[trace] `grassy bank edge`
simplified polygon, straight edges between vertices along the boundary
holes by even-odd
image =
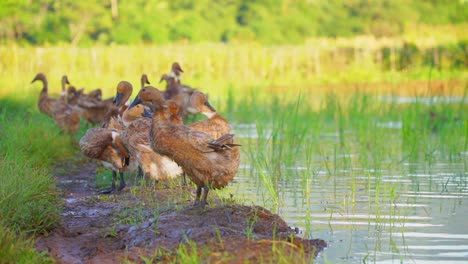
[[[61,201],[58,197],[52,170],[54,166],[62,160],[71,158],[76,151],[76,144],[70,144],[74,139],[67,135],[60,133],[52,120],[38,112],[34,100],[28,100],[19,102],[9,98],[2,98],[0,102],[0,216],[0,263],[48,263],[52,260],[34,249],[34,240],[33,235],[46,233],[56,226],[59,219],[60,205]]]

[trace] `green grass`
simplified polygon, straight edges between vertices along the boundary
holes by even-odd
[[[19,235],[11,230],[11,229],[2,223],[0,223],[0,263],[25,263],[23,264],[31,263],[54,263],[51,259],[46,257],[45,255],[37,252],[34,248],[34,244],[33,240],[29,239],[23,234]]]
[[[0,244],[4,245],[11,241],[11,248],[5,251],[0,250],[4,254],[0,259],[16,259],[20,260],[24,258],[32,260],[39,259],[46,260],[42,255],[34,254],[32,243],[25,240],[25,235],[46,233],[54,227],[59,219],[60,203],[52,174],[53,167],[58,161],[71,158],[77,150],[74,146],[73,141],[69,136],[61,134],[53,122],[38,112],[31,100],[20,102],[6,98],[0,100],[0,147],[1,151],[0,160],[0,214],[2,218],[0,228],[0,234],[5,234],[1,239]],[[18,239],[12,239],[16,234],[20,235]]]
[[[59,94],[59,80],[63,74],[67,74],[72,84],[80,88],[84,87],[89,90],[102,87],[105,97],[114,96],[116,84],[121,80],[130,81],[135,87],[139,87],[139,78],[142,73],[147,73],[153,86],[162,87],[158,82],[161,75],[168,72],[173,61],[180,62],[184,71],[183,78],[184,82],[208,93],[215,98],[221,98],[224,104],[229,88],[237,99],[250,95],[268,100],[271,93],[280,93],[282,97],[295,97],[299,92],[323,95],[329,90],[337,90],[341,93],[349,94],[358,89],[369,92],[376,92],[375,87],[348,85],[358,83],[398,83],[431,78],[435,80],[458,80],[464,82],[468,79],[468,71],[463,67],[452,67],[450,61],[454,58],[447,55],[444,65],[437,69],[423,61],[417,60],[409,67],[402,69],[387,69],[374,59],[379,52],[371,47],[363,47],[369,57],[355,56],[353,52],[341,52],[338,47],[327,49],[311,45],[266,47],[251,45],[199,44],[195,45],[149,46],[118,46],[85,48],[67,47],[50,47],[24,48],[16,46],[0,46],[0,84],[3,88],[0,92],[0,97],[11,93],[25,98],[39,93],[39,85],[28,84],[37,72],[44,72],[49,79],[50,93]],[[382,87],[378,91],[391,92],[399,89]],[[459,92],[463,85],[458,84],[453,93]],[[318,62],[315,56],[316,52],[320,53]]]

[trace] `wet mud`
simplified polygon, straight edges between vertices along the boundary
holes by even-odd
[[[131,182],[121,193],[113,195],[102,195],[94,186],[97,164],[87,160],[79,163],[67,164],[57,168],[56,178],[63,202],[62,219],[59,225],[48,234],[38,238],[35,248],[45,252],[59,263],[119,263],[123,262],[146,263],[181,263],[185,257],[197,258],[205,263],[238,263],[275,262],[279,259],[292,259],[296,263],[309,262],[327,245],[322,239],[306,240],[296,236],[295,230],[291,229],[281,217],[261,207],[240,205],[232,201],[222,201],[212,192],[209,199],[211,203],[204,209],[194,208],[190,204],[195,189],[191,187],[172,186],[168,189],[164,184],[157,187],[143,186]]]

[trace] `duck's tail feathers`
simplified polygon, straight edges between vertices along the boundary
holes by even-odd
[[[229,150],[233,148],[231,147],[241,146],[240,144],[236,144],[232,143],[232,140],[234,136],[234,134],[226,134],[208,143],[208,147],[214,149],[212,150],[219,151],[229,149]]]

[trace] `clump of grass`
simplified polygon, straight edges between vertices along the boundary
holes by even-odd
[[[2,255],[0,259],[13,259],[17,262],[23,258],[32,260],[23,263],[40,263],[47,260],[34,252],[33,242],[26,240],[24,234],[30,234],[45,233],[57,224],[59,218],[60,204],[55,187],[55,181],[52,177],[52,166],[59,160],[71,158],[76,149],[72,146],[73,139],[67,135],[62,134],[52,121],[46,118],[36,110],[31,110],[33,102],[29,101],[21,103],[6,99],[1,99],[0,104],[0,157],[0,214],[2,218],[0,245],[6,245],[11,244],[11,248],[1,249]]]
[[[201,252],[199,252],[200,250],[195,242],[193,241],[188,240],[186,244],[181,244],[176,251],[176,255],[174,259],[174,263],[191,263],[195,264],[202,263]]]
[[[0,222],[0,263],[53,263],[52,259],[48,258],[44,254],[37,252],[34,248],[34,241],[28,238],[23,235],[19,235],[6,226]]]

